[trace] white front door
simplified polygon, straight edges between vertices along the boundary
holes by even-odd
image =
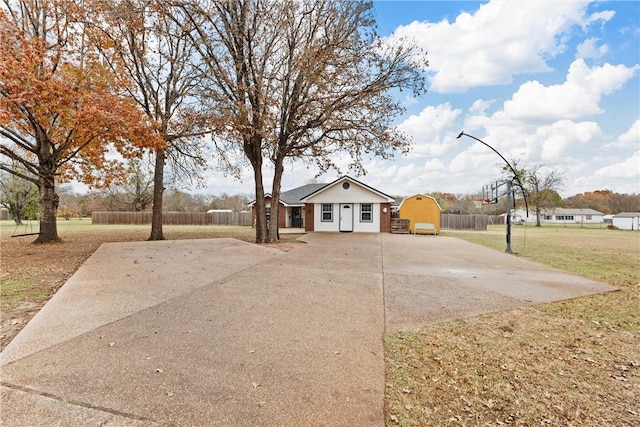
[[[339,231],[344,232],[353,232],[353,220],[354,216],[353,209],[353,204],[340,204],[340,224]]]

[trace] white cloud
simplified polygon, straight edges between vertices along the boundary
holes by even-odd
[[[494,100],[489,100],[477,99],[479,100],[474,101],[472,105],[468,108],[469,113],[474,114],[480,114],[480,115],[484,114],[487,109],[494,103]]]
[[[528,146],[530,149],[534,147],[536,152],[529,151],[527,160],[532,161],[552,162],[557,161],[568,155],[572,155],[581,150],[581,146],[601,135],[601,131],[597,123],[593,122],[583,122],[577,123],[567,120],[562,120],[547,126],[538,127],[534,136],[528,138]]]
[[[640,147],[640,119],[637,119],[631,126],[627,131],[619,136],[613,144],[608,144],[607,147],[627,148],[630,147]]]
[[[636,188],[630,191],[637,193],[640,191],[640,181],[638,181],[640,178],[640,151],[636,151],[631,157],[616,163],[611,164],[605,167],[603,167],[595,171],[596,175],[603,178],[616,180],[617,179],[636,179]]]
[[[456,123],[461,113],[459,109],[452,109],[450,105],[447,103],[436,106],[429,106],[425,108],[417,115],[411,115],[398,126],[399,130],[413,136],[413,143],[411,154],[412,158],[421,157],[436,157],[443,154],[449,145],[446,141],[451,141],[452,125]]]
[[[513,94],[512,98],[504,103],[504,113],[507,117],[524,120],[531,119],[544,119],[549,120],[563,118],[578,118],[603,112],[599,105],[602,95],[607,95],[620,88],[631,78],[640,67],[637,65],[630,67],[623,65],[612,65],[607,63],[599,67],[588,67],[584,60],[578,58],[570,66],[564,83],[555,85],[545,86],[536,81],[529,81],[520,86],[517,92]]]
[[[599,39],[595,38],[590,38],[577,45],[575,58],[600,58],[605,55],[608,51],[608,46],[604,44],[597,46]]]
[[[513,75],[528,72],[545,72],[551,70],[545,61],[565,51],[571,29],[578,25],[584,28],[593,23],[607,21],[613,16],[613,12],[605,11],[586,16],[585,9],[589,1],[526,1],[508,2],[495,0],[481,5],[474,14],[463,12],[452,22],[445,20],[435,23],[415,21],[407,25],[398,27],[389,39],[394,40],[400,38],[412,39],[429,54],[429,71],[434,73],[431,77],[431,89],[437,92],[457,92],[464,91],[471,87],[508,84],[512,81]]]
[[[582,25],[583,29],[587,27],[587,26],[591,24],[600,22],[602,24],[611,20],[615,16],[615,11],[609,10],[602,11],[596,12],[590,15],[585,21]]]

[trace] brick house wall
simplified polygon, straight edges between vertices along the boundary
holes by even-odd
[[[380,203],[380,233],[390,233],[391,227],[391,203]]]
[[[305,203],[304,212],[304,221],[305,231],[314,231],[314,204],[312,203]]]
[[[278,210],[278,228],[286,228],[286,209],[281,203]],[[252,226],[256,227],[255,226],[256,222],[256,207],[255,203],[252,207]],[[266,196],[265,199],[265,203],[270,205],[272,200],[270,196]]]

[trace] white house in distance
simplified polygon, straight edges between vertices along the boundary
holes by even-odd
[[[305,211],[304,231],[329,232],[389,232],[391,219],[391,204],[395,202],[393,198],[348,176],[344,176],[301,198]]]
[[[627,230],[640,230],[640,212],[623,212],[612,216],[612,225],[618,229]]]
[[[542,217],[540,222],[548,224],[600,224],[604,223],[604,214],[593,209],[571,208],[554,208],[552,209],[541,209],[541,213]],[[528,218],[527,218],[525,209],[517,209],[512,214],[512,218],[518,218],[529,223],[536,223],[536,213],[530,208]]]

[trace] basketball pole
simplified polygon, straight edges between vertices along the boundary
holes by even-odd
[[[506,215],[506,247],[505,252],[512,255],[511,240],[511,208],[513,204],[512,197],[513,193],[512,192],[512,181],[507,179],[506,184],[507,182]]]
[[[513,179],[517,180],[520,187],[524,190],[517,173],[510,163],[494,148],[485,142],[474,136],[467,134],[463,131],[457,136],[456,140],[460,138],[464,135],[469,137],[481,143],[489,148],[497,154],[507,165],[515,177],[511,180],[506,180],[507,187],[506,212],[506,247],[505,252],[511,254],[512,254],[511,241],[511,208],[513,204],[513,199],[512,201],[513,194],[512,187]],[[528,206],[527,211],[528,213]]]

